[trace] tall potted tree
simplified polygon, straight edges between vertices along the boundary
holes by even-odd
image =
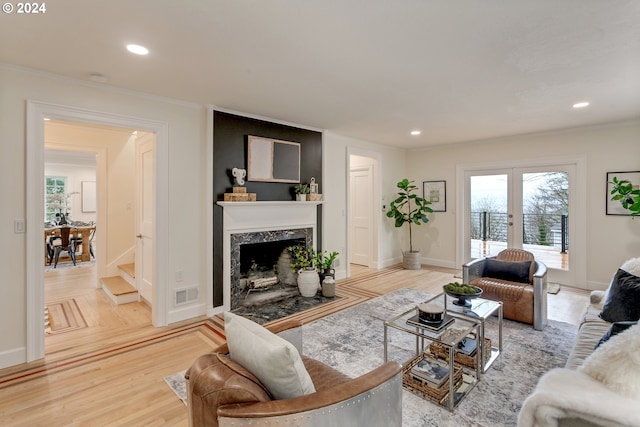
[[[428,205],[432,203],[416,194],[418,187],[406,178],[397,183],[397,187],[399,188],[398,197],[390,203],[390,208],[386,216],[394,219],[396,227],[400,228],[406,224],[409,226],[409,236],[410,248],[409,252],[403,251],[403,267],[407,269],[412,269],[416,270],[421,268],[421,254],[420,250],[414,250],[412,239],[412,225],[419,225],[428,223],[427,213],[434,212]]]

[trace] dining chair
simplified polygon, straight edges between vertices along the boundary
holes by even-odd
[[[75,251],[71,244],[70,234],[71,228],[69,227],[61,227],[60,230],[60,239],[52,241],[53,251],[53,256],[49,263],[50,266],[53,259],[54,264],[54,268],[56,268],[58,263],[59,257],[61,252],[66,251],[69,255],[75,267],[76,264]]]

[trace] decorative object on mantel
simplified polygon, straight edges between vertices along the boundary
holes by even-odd
[[[245,201],[256,201],[256,193],[247,193],[246,187],[233,187],[233,193],[224,193],[224,201],[234,202]]]
[[[232,193],[224,193],[224,201],[236,202],[241,201],[256,201],[256,193],[247,193],[246,187],[244,187],[245,179],[247,172],[245,169],[237,168],[233,168],[231,173],[234,178],[233,183]]]
[[[421,254],[419,249],[414,251],[412,241],[412,225],[419,225],[428,223],[427,213],[434,212],[428,205],[432,203],[414,193],[419,188],[406,178],[397,183],[397,186],[400,190],[396,199],[391,202],[387,217],[395,219],[395,227],[401,228],[404,224],[409,224],[409,233],[410,251],[406,252],[403,251],[403,267],[407,269],[419,270],[421,267]],[[413,209],[411,205],[412,201],[415,206]]]
[[[323,195],[319,193],[318,192],[319,186],[317,182],[316,181],[315,177],[311,177],[311,178],[309,186],[309,193],[307,196],[307,201],[322,201],[323,199]]]
[[[305,183],[299,183],[294,186],[294,192],[296,195],[296,200],[299,201],[307,201],[307,195],[309,194],[310,188],[309,190],[309,185]]]
[[[234,179],[236,186],[244,186],[245,182],[244,178],[246,177],[246,169],[234,168],[232,170],[232,176],[236,179]]]

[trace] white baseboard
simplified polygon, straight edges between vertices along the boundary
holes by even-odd
[[[17,348],[0,352],[0,369],[2,369],[24,363],[26,363],[27,359],[26,354],[26,347],[21,347]]]
[[[176,309],[169,311],[167,318],[167,323],[170,324],[185,320],[191,319],[200,316],[207,314],[209,316],[206,309],[205,304],[195,304],[187,307]]]

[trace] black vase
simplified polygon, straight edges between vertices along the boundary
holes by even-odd
[[[331,268],[325,268],[319,273],[320,279],[320,283],[323,283],[325,277],[330,276],[335,280],[335,270]]]

